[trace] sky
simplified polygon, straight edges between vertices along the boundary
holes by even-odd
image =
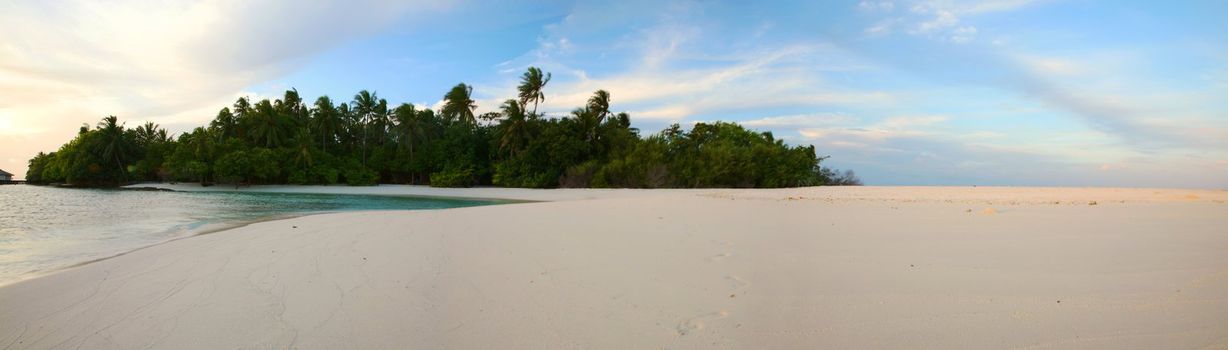
[[[520,75],[531,65],[552,73],[542,110],[558,117],[578,106],[596,89],[610,91],[613,110],[631,113],[633,125],[649,135],[673,124],[731,120],[798,145],[814,145],[825,166],[854,170],[868,185],[968,185],[1228,188],[1228,22],[1226,1],[963,0],[731,1],[350,1],[232,0],[206,1],[12,1],[0,1],[0,168],[23,177],[28,159],[40,151],[51,152],[72,138],[80,126],[114,114],[131,127],[150,120],[177,134],[205,123],[240,96],[275,97],[294,87],[309,101],[322,94],[346,102],[359,90],[370,89],[390,102],[437,106],[446,90],[460,81],[474,86],[479,112],[492,110],[513,94]]]

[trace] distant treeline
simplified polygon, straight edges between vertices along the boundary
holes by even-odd
[[[476,115],[471,86],[459,83],[444,96],[444,105],[437,111],[406,103],[390,108],[387,101],[364,89],[350,103],[338,103],[323,95],[308,107],[296,90],[286,91],[282,99],[254,102],[242,97],[231,107],[221,109],[212,123],[173,138],[156,124],[150,123],[128,129],[113,116],[104,118],[94,128],[83,124],[77,137],[53,153],[40,153],[30,161],[26,179],[31,183],[96,187],[113,186],[140,181],[173,181],[238,184],[331,184],[370,185],[378,183],[428,184],[439,187],[461,187],[479,185],[546,188],[557,187],[779,187],[858,184],[851,172],[841,173],[821,167],[813,146],[788,146],[768,132],[754,132],[731,122],[699,123],[687,132],[675,124],[659,133],[643,137],[631,126],[629,114],[611,112],[609,93],[597,90],[585,105],[562,117],[547,117],[537,111],[537,105],[546,98],[542,91],[551,75],[531,67],[522,77],[518,98],[506,100],[497,112]]]

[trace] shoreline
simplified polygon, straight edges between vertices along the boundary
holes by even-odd
[[[496,202],[500,204],[509,203],[524,203],[544,201],[540,200],[520,199],[516,196],[494,197],[455,195],[443,195],[435,193],[452,188],[435,188],[427,186],[413,185],[387,185],[365,186],[331,185],[252,185],[235,188],[230,188],[224,185],[202,186],[196,184],[142,183],[117,187],[121,190],[147,191],[192,192],[247,193],[306,194],[360,196],[387,196],[413,198],[454,200],[472,200]],[[387,191],[387,188],[405,187],[412,190],[406,191]],[[425,193],[415,193],[414,189],[426,189]]]
[[[141,183],[126,186],[122,188],[188,192],[236,192],[400,196],[406,197],[523,202],[544,202],[578,200],[646,197],[695,194],[717,195],[728,192],[748,191],[760,193],[766,196],[784,196],[800,190],[811,195],[811,199],[829,199],[835,201],[858,201],[939,202],[949,203],[982,201],[986,204],[1051,204],[1055,201],[1065,204],[1084,204],[1091,201],[1145,203],[1207,201],[1221,203],[1228,202],[1228,189],[1096,187],[963,186],[830,186],[750,189],[744,188],[672,188],[650,189],[600,188],[566,188],[544,189],[501,187],[440,188],[421,185],[382,184],[373,186],[321,185],[253,185],[237,189],[218,186],[203,187],[198,184]],[[898,197],[897,191],[913,192],[938,191],[944,195],[912,199]]]
[[[1228,293],[1227,235],[1228,191],[1210,190],[859,187],[841,188],[654,190],[551,190],[518,192],[495,189],[448,191],[465,195],[513,195],[551,201],[420,211],[363,211],[317,214],[261,222],[175,240],[0,288],[0,347],[44,348],[223,347],[385,348],[397,346],[539,348],[578,347],[880,347],[1049,347],[1120,348],[1228,346],[1228,300],[1216,296]],[[418,193],[419,189],[381,186],[367,189],[388,193]]]
[[[111,259],[145,249],[151,248],[171,242],[240,228],[250,225],[270,221],[288,220],[306,216],[341,213],[346,211],[322,211],[273,215],[273,216],[201,225],[202,229],[188,229],[180,235],[164,239],[164,240],[125,250],[114,254],[52,268],[47,270],[37,271],[14,280],[0,282],[0,288],[28,280],[40,278],[55,274],[62,271]]]
[[[305,216],[327,214],[337,212],[317,212],[315,213],[288,214],[234,222],[216,224],[217,226],[197,231],[189,230],[182,235],[169,238],[161,241],[130,249],[114,254],[41,271],[10,281],[0,282],[0,288],[25,281],[49,276],[67,270],[115,258],[146,249],[176,241],[240,228],[250,225],[268,221],[287,220]]]
[[[174,226],[155,228],[143,231],[162,238],[116,249],[110,249],[85,256],[71,256],[77,259],[70,259],[68,255],[60,261],[6,276],[0,279],[0,287],[55,274],[61,271],[125,255],[138,250],[146,249],[174,241],[233,229],[261,222],[289,219],[303,216],[352,211],[344,209],[336,210],[326,209],[313,211],[268,213],[264,216],[200,218],[194,222]],[[133,187],[121,187],[105,189],[85,188],[56,187],[63,190],[102,191],[146,191],[192,193],[231,193],[235,194],[250,193],[279,194],[317,194],[313,191],[285,191],[273,190],[251,191],[236,191],[224,189],[213,189],[190,191],[138,185]],[[485,205],[498,205],[530,202],[521,200],[454,198],[449,197],[385,194],[341,193],[332,193],[324,192],[319,194],[329,196],[348,196],[363,197],[378,196],[433,200],[451,200],[481,202]],[[376,211],[388,209],[360,209],[368,211]],[[426,208],[416,208],[407,210],[426,210]]]
[[[525,202],[536,202],[587,199],[606,198],[626,195],[628,191],[636,192],[659,191],[695,191],[695,189],[664,189],[658,190],[636,189],[545,189],[493,187],[442,188],[419,185],[406,185],[384,184],[372,186],[324,185],[253,185],[236,188],[216,185],[206,187],[196,184],[141,183],[121,187],[125,189],[147,189],[184,192],[214,192],[312,194],[393,196],[423,198]]]

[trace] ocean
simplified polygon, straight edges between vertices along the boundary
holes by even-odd
[[[367,210],[421,210],[451,208],[495,204],[491,201],[395,196],[229,192],[177,192],[106,189],[76,189],[21,185],[0,185],[0,286],[78,264],[108,257],[174,239],[224,229],[258,221],[316,213]]]

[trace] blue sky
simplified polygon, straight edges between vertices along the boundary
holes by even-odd
[[[771,132],[793,144],[814,144],[829,166],[854,169],[870,185],[1041,185],[1045,186],[1228,187],[1228,23],[1219,18],[1228,11],[1228,2],[1025,0],[808,1],[748,2],[699,1],[406,3],[369,0],[303,5],[288,1],[138,2],[105,7],[85,2],[0,4],[0,48],[0,125],[0,167],[20,173],[33,152],[53,149],[70,137],[76,126],[115,113],[131,125],[151,119],[177,132],[203,123],[239,95],[276,96],[291,86],[310,98],[324,94],[343,101],[361,89],[372,89],[390,101],[435,106],[448,88],[461,81],[473,85],[482,111],[513,95],[517,77],[530,65],[553,73],[543,110],[558,116],[575,107],[597,88],[611,91],[614,109],[631,113],[634,126],[653,133],[672,123],[724,120]],[[49,93],[73,98],[46,99]]]

